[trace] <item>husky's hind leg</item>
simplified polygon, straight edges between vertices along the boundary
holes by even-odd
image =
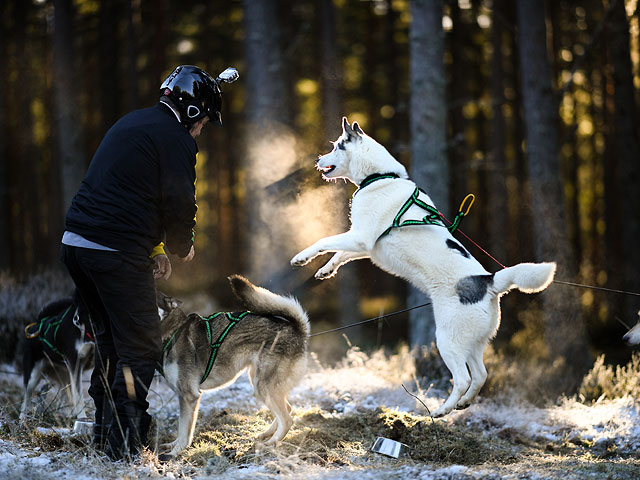
[[[483,362],[483,354],[485,345],[481,343],[478,343],[469,356],[467,362],[471,376],[471,383],[469,388],[465,395],[459,400],[455,407],[458,409],[463,409],[469,406],[477,396],[485,382],[487,377],[487,372]]]
[[[255,396],[270,409],[275,418],[270,427],[264,432],[258,436],[258,440],[266,440],[265,444],[273,444],[283,439],[293,424],[293,420],[290,414],[291,406],[287,400],[288,393],[297,380],[296,375],[299,369],[296,361],[268,365],[268,359],[265,364],[257,366],[254,380]]]
[[[277,427],[271,437],[266,440],[265,444],[274,444],[283,439],[290,429],[293,424],[293,420],[290,414],[290,410],[291,408],[286,399],[286,395],[282,392],[277,392],[276,394],[265,399],[265,403],[272,412],[276,418],[274,423]],[[272,425],[269,430],[274,426]]]
[[[451,372],[453,379],[453,387],[450,395],[441,407],[438,408],[433,414],[434,417],[440,417],[445,415],[452,411],[462,397],[469,388],[471,380],[465,360],[469,350],[461,351],[455,351],[463,347],[458,343],[453,346],[451,341],[438,341],[437,346],[446,365]]]
[[[262,441],[270,439],[273,437],[279,425],[279,421],[277,416],[276,416],[269,428],[265,431],[257,436],[256,438],[258,441]],[[287,412],[290,415],[292,408],[288,401],[285,398]],[[273,443],[268,441],[267,443]]]

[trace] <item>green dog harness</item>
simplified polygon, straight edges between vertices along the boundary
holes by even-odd
[[[71,311],[73,305],[69,305],[62,315],[54,321],[49,321],[57,316],[55,315],[44,317],[39,321],[28,325],[25,329],[26,338],[37,338],[46,345],[62,359],[64,359],[64,355],[56,348],[58,331],[61,325]],[[28,331],[35,325],[38,325],[37,331],[32,332]]]
[[[218,350],[232,328],[247,315],[252,312],[245,311],[236,315],[229,312],[220,312],[206,318],[201,317],[206,323],[207,336],[211,349],[210,355],[206,370],[200,382],[200,384],[204,383],[208,377],[215,361]],[[215,343],[212,343],[212,333],[211,322],[221,315],[225,315],[229,322],[227,326],[219,336]]]
[[[393,229],[407,226],[426,225],[433,225],[447,228],[452,235],[457,230],[462,220],[468,213],[475,199],[473,194],[467,195],[460,206],[459,212],[456,215],[453,222],[449,222],[435,207],[419,199],[420,193],[427,194],[417,186],[413,193],[400,209],[394,219],[391,225],[376,239],[379,240],[388,234]],[[381,174],[377,173],[366,177],[354,193],[353,197],[363,188],[378,180],[400,178],[396,173],[389,173]],[[428,213],[422,219],[416,220],[402,220],[402,218],[409,209],[414,205],[420,207]],[[471,198],[470,204],[464,209],[466,201]],[[445,222],[450,223],[448,227]]]
[[[212,369],[219,349],[225,339],[233,327],[251,312],[248,311],[238,313],[224,312],[219,312],[207,317],[197,316],[204,322],[208,341],[211,349],[209,358],[205,372],[199,384],[204,383],[208,377]],[[187,323],[185,322],[175,331],[163,347],[161,362],[158,363],[157,369],[162,376],[165,376],[162,366],[163,361],[167,353],[173,345]],[[213,329],[210,323],[222,315],[226,316],[229,323],[218,337],[213,343]]]

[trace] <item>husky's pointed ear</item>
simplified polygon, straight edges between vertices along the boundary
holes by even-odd
[[[353,132],[349,123],[346,116],[345,115],[342,119],[342,123],[343,133],[345,133],[348,137]]]
[[[356,134],[360,135],[364,135],[364,131],[362,130],[357,122],[353,122],[352,127]]]
[[[347,141],[351,140],[352,139],[357,135],[353,130],[349,124],[346,117],[343,117],[343,131]]]

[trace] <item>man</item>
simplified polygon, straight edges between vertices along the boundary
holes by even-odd
[[[186,65],[177,67],[162,84],[160,101],[152,107],[132,112],[122,118],[108,131],[95,153],[85,177],[67,213],[61,251],[61,256],[95,325],[97,348],[89,393],[95,404],[94,440],[114,460],[134,456],[146,441],[151,419],[148,413],[147,393],[161,354],[160,321],[156,304],[155,278],[170,278],[171,264],[163,246],[184,261],[191,261],[194,255],[195,191],[196,138],[209,120],[221,126],[221,81],[233,82],[238,77],[236,69],[228,69],[215,79],[198,67]]]

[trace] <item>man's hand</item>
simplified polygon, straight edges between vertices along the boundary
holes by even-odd
[[[194,256],[195,252],[193,244],[187,256],[181,258],[182,261],[184,262],[188,262],[192,260]]]
[[[155,279],[163,278],[164,280],[168,280],[172,272],[172,269],[170,261],[167,255],[163,254],[160,254],[153,257],[154,265],[153,273]]]

